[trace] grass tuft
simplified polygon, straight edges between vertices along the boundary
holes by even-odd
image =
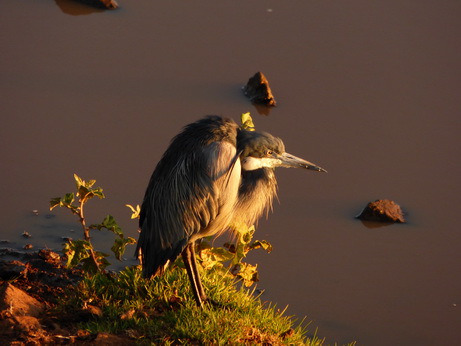
[[[298,325],[293,318],[285,315],[285,310],[280,311],[272,304],[262,302],[252,291],[238,284],[229,276],[223,276],[220,271],[205,270],[201,273],[203,285],[210,298],[219,303],[219,306],[206,305],[203,309],[196,308],[186,271],[177,267],[170,268],[164,275],[149,280],[142,278],[140,267],[130,267],[117,274],[106,274],[100,273],[85,278],[80,284],[73,299],[62,302],[62,306],[83,308],[88,305],[98,306],[102,311],[102,315],[81,324],[80,328],[87,330],[92,333],[103,332],[128,335],[142,344],[208,344],[219,345],[223,344],[322,345],[324,341],[315,336],[307,337],[307,326],[302,320]]]

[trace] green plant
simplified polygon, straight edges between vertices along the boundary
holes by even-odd
[[[248,227],[245,225],[234,226],[230,227],[236,237],[235,242],[227,242],[221,247],[212,247],[213,236],[204,238],[198,243],[196,251],[197,253],[197,258],[201,265],[206,270],[220,270],[222,275],[230,275],[242,279],[245,286],[248,287],[259,281],[257,265],[253,265],[243,262],[249,251],[261,248],[265,250],[269,253],[272,251],[272,245],[268,242],[264,240],[252,240],[255,230],[254,226]],[[139,218],[140,206],[133,207],[132,205],[125,205],[132,210],[132,219]],[[175,266],[184,267],[181,256],[174,263]],[[226,268],[226,262],[230,263]]]
[[[248,113],[242,113],[241,116],[241,121],[242,125],[240,127],[245,130],[250,131],[255,131],[255,126],[251,117],[250,112],[246,112]]]
[[[91,198],[96,197],[100,199],[106,198],[101,187],[94,188],[95,180],[86,181],[82,179],[76,174],[74,174],[77,190],[76,194],[72,193],[68,193],[61,197],[52,198],[50,202],[50,211],[57,207],[61,207],[69,209],[73,214],[77,216],[82,227],[83,233],[83,239],[71,240],[64,244],[63,252],[67,257],[67,267],[73,267],[81,263],[83,265],[83,269],[91,273],[101,272],[110,264],[107,260],[108,255],[102,252],[95,250],[91,242],[90,231],[106,229],[114,233],[116,236],[114,243],[111,249],[117,259],[121,261],[121,257],[125,251],[126,245],[136,243],[135,239],[125,236],[112,215],[107,215],[101,223],[87,225],[84,212],[85,205]]]
[[[268,242],[264,240],[253,240],[253,235],[255,231],[255,226],[248,227],[244,225],[240,225],[231,227],[236,238],[235,242],[227,242],[221,247],[211,247],[211,237],[204,239],[198,246],[198,258],[201,264],[205,269],[209,269],[213,268],[221,271],[224,276],[230,274],[241,279],[247,288],[259,280],[257,265],[250,264],[243,261],[249,251],[261,248],[265,250],[269,253],[272,251],[272,245]],[[227,267],[223,264],[230,262]]]

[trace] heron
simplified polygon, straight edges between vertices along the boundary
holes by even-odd
[[[201,282],[195,256],[195,243],[203,237],[222,234],[230,225],[243,224],[249,226],[255,224],[262,214],[270,210],[277,191],[277,183],[274,171],[275,167],[284,167],[303,168],[320,172],[327,172],[323,168],[286,152],[283,140],[268,133],[241,129],[233,120],[212,115],[185,126],[181,133],[175,136],[153,171],[145,193],[140,213],[139,224],[140,233],[136,252],[141,257],[143,276],[149,278],[163,273],[167,265],[181,255],[191,284],[195,302],[200,307],[208,300]]]

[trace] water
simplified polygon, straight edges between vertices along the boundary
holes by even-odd
[[[144,0],[120,2],[121,9],[113,12],[94,10],[69,0],[29,1],[2,1],[0,5],[0,80],[2,125],[0,129],[2,238],[10,240],[10,247],[21,248],[25,243],[59,249],[62,236],[80,237],[80,227],[65,210],[48,211],[48,200],[73,190],[73,172],[87,179],[95,178],[109,198],[89,202],[87,216],[90,222],[99,222],[108,212],[114,215],[128,235],[137,237],[136,222],[129,220],[130,212],[124,205],[140,203],[150,174],[171,138],[186,124],[206,114],[219,114],[237,119],[242,112],[251,111],[257,128],[283,137],[288,151],[328,169],[328,175],[298,170],[278,169],[280,206],[277,202],[269,219],[260,221],[256,238],[269,240],[274,246],[272,254],[254,253],[249,260],[259,264],[264,300],[276,302],[281,309],[289,304],[288,313],[311,321],[310,330],[326,337],[327,343],[357,341],[359,345],[455,345],[460,338],[461,302],[459,210],[460,144],[460,79],[459,13],[461,6],[456,0],[436,3],[428,1],[360,1],[336,2],[318,1],[160,2]],[[394,199],[407,213],[408,224],[372,227],[353,218],[367,202],[380,198]],[[268,77],[279,107],[268,111],[252,106],[239,89],[258,70]],[[106,247],[105,234],[95,234],[96,243]],[[31,233],[32,239],[21,238],[23,231]]]

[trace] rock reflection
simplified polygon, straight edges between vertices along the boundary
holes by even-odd
[[[56,3],[63,13],[75,16],[82,15],[87,15],[104,11],[104,9],[94,7],[72,0],[55,0]]]
[[[372,221],[360,220],[361,222],[366,228],[371,229],[378,228],[386,226],[390,226],[396,224],[393,222],[382,222]]]
[[[270,112],[271,111],[273,107],[253,103],[253,105],[255,108],[258,114],[262,115],[269,116]]]

